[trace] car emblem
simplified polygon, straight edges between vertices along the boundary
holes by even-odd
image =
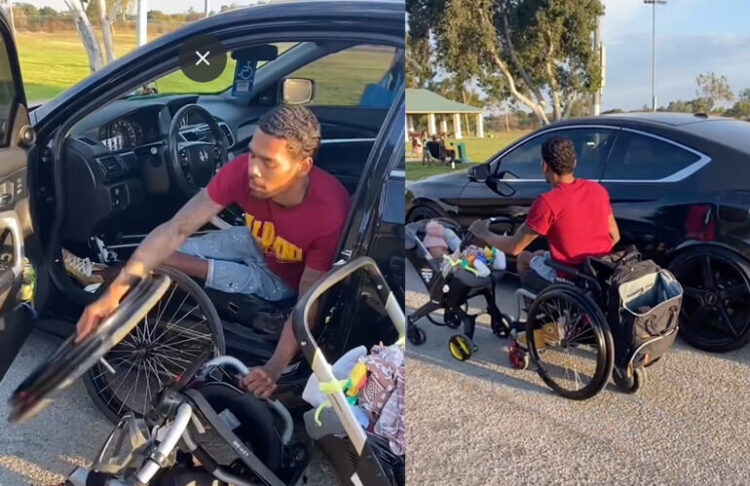
[[[199,158],[201,162],[206,162],[208,159],[208,155],[205,151],[201,150],[200,152],[199,150]]]

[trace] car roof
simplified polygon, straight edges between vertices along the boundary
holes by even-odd
[[[593,117],[570,119],[553,123],[549,126],[600,125],[610,125],[614,127],[623,127],[635,129],[647,129],[652,128],[654,133],[675,135],[680,132],[683,136],[698,137],[707,142],[721,145],[750,154],[750,123],[739,119],[701,114],[662,112],[636,112],[632,113],[611,114]]]
[[[716,120],[734,120],[730,118],[715,116],[711,116],[701,113],[693,114],[687,113],[665,112],[634,112],[628,113],[607,114],[596,117],[577,118],[569,121],[588,123],[601,123],[617,125],[620,122],[632,122],[648,124],[663,125],[672,126],[672,127],[698,123],[704,123]]]

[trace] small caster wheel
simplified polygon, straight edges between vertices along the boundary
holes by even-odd
[[[449,310],[445,310],[444,315],[444,324],[448,327],[452,329],[456,329],[460,327],[462,323],[460,316],[454,311]]]
[[[426,340],[426,335],[424,331],[420,328],[415,325],[410,325],[407,330],[407,338],[412,345],[418,346],[423,344]]]
[[[522,370],[528,369],[530,362],[530,358],[527,352],[520,348],[517,342],[514,339],[508,347],[508,354],[510,363],[512,368]]]
[[[511,328],[511,321],[509,317],[501,312],[497,311],[490,311],[491,319],[491,327],[493,334],[499,338],[504,339],[508,338],[510,336]]]
[[[642,368],[635,368],[631,376],[628,378],[626,370],[621,370],[615,367],[613,370],[612,376],[615,384],[621,392],[628,394],[635,394],[642,388],[646,381],[646,370]]]
[[[478,349],[468,337],[462,334],[456,334],[451,337],[449,341],[449,349],[452,357],[459,361],[465,361],[469,359],[473,353],[477,351]]]

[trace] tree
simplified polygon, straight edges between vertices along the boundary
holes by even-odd
[[[501,83],[507,91],[516,101],[525,106],[543,123],[548,123],[547,104],[551,99],[553,119],[561,119],[570,109],[577,96],[584,93],[591,93],[600,87],[599,65],[591,37],[598,15],[602,15],[604,10],[600,0],[406,0],[410,32],[415,39],[434,37],[440,63],[447,71],[464,74],[477,81],[482,89]]]
[[[699,88],[696,92],[699,98],[694,101],[694,105],[698,105],[703,109],[697,111],[708,112],[713,109],[717,102],[724,101],[731,102],[734,97],[727,80],[725,76],[720,77],[712,72],[697,75],[696,82]]]
[[[48,6],[46,6],[41,8],[38,11],[39,16],[46,17],[55,18],[59,17],[60,13],[53,8]]]
[[[725,111],[725,116],[729,116],[733,117],[746,119],[750,119],[750,88],[747,88],[740,92],[738,97],[738,101],[726,112]]]
[[[16,3],[14,8],[20,10],[26,17],[30,16],[35,17],[39,15],[39,9],[35,6],[31,4],[27,3]]]
[[[429,46],[429,42],[427,38],[419,38],[415,41],[408,31],[406,34],[406,88],[428,88],[436,73],[434,57]]]
[[[75,22],[76,28],[83,43],[87,53],[89,61],[89,65],[92,72],[99,70],[103,66],[102,53],[85,10],[81,0],[64,0],[73,15]]]

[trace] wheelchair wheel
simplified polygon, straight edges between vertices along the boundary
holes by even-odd
[[[616,368],[612,372],[613,381],[620,391],[627,394],[635,394],[643,387],[646,382],[647,374],[645,368],[635,368],[631,377],[627,377],[625,370],[620,371]]]
[[[84,377],[84,384],[95,405],[115,424],[123,414],[130,412],[139,418],[147,413],[154,398],[164,386],[208,349],[215,357],[225,353],[225,341],[221,322],[214,306],[204,291],[192,278],[173,268],[159,267],[154,272],[168,275],[172,282],[163,297],[131,332],[103,358],[114,369],[115,375],[101,363],[94,365]]]
[[[526,336],[534,336],[528,340],[529,353],[542,380],[557,393],[567,398],[577,400],[587,399],[597,394],[605,387],[613,368],[614,356],[614,348],[613,339],[605,318],[592,299],[577,288],[566,284],[549,286],[534,301],[529,309]]]
[[[465,361],[469,359],[478,349],[468,337],[462,334],[456,334],[451,337],[449,341],[449,349],[452,357],[459,361]]]
[[[423,344],[426,340],[426,336],[425,331],[413,324],[409,324],[407,328],[407,338],[412,345],[418,346]]]

